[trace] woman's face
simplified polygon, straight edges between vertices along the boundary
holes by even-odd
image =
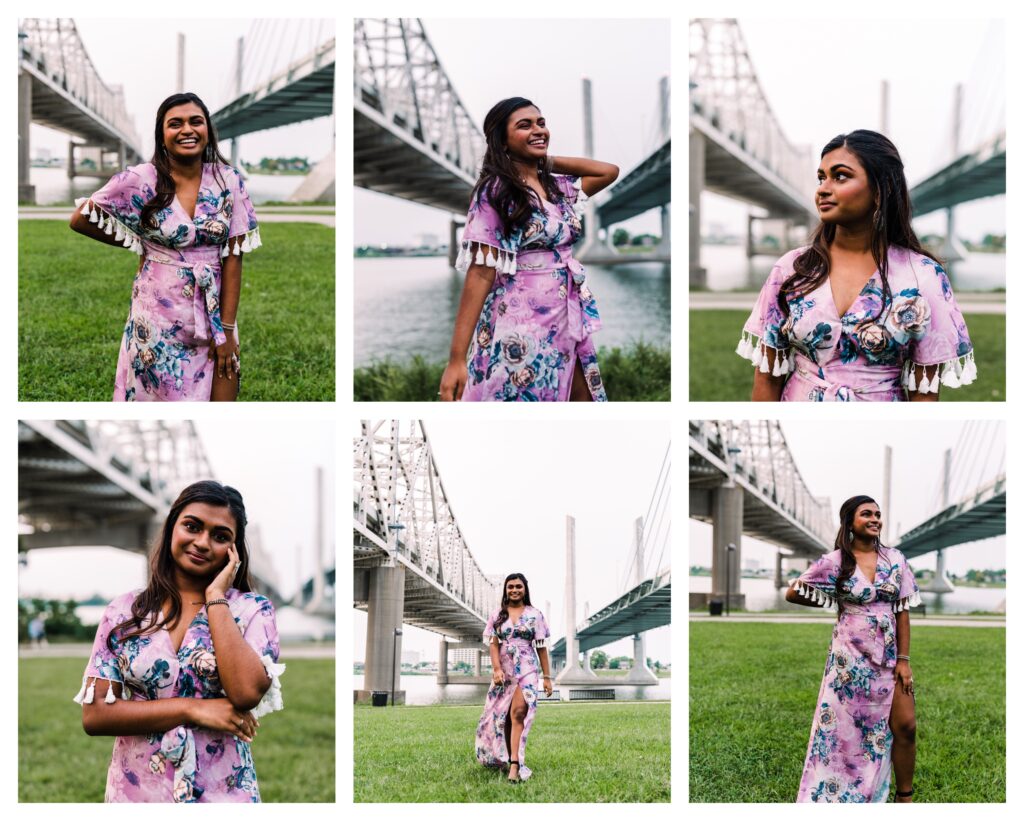
[[[546,126],[546,122],[540,111],[534,106],[527,106],[513,111],[506,124],[506,147],[509,154],[513,159],[536,162],[546,157],[550,134]]]
[[[508,601],[512,605],[522,604],[525,597],[525,583],[520,579],[512,579],[506,582],[505,588]]]
[[[876,206],[875,197],[866,171],[855,154],[846,147],[840,147],[823,156],[818,171],[818,186],[816,192],[816,204],[821,222],[845,226],[871,219]]]
[[[234,544],[236,521],[229,508],[197,502],[185,506],[180,513],[173,529],[171,540],[171,555],[176,567],[188,576],[212,577],[223,568],[227,560],[229,547]]]
[[[858,506],[854,513],[852,529],[856,538],[863,541],[872,542],[880,538],[882,523],[880,510],[875,503],[869,502]]]
[[[208,123],[202,109],[194,103],[186,103],[166,110],[163,122],[163,135],[164,145],[169,155],[183,161],[192,161],[201,157],[209,141]]]

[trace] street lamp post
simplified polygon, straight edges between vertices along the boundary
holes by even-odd
[[[398,658],[397,644],[399,639],[402,634],[402,628],[399,627],[394,629],[393,648],[393,664],[391,682],[391,703],[394,707],[396,669]]]
[[[729,543],[727,547],[727,567],[726,590],[726,616],[730,615],[731,574],[731,559],[736,547],[734,543]]]

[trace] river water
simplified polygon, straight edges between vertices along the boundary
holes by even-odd
[[[711,245],[706,244],[701,247],[701,265],[707,269],[707,288],[712,291],[751,290],[760,290],[779,255],[758,255],[748,260],[744,246]],[[986,253],[972,253],[964,260],[951,265],[953,290],[980,291],[1006,287],[1006,254]]]
[[[354,360],[357,367],[390,357],[394,362],[406,362],[418,353],[431,362],[446,361],[464,276],[448,266],[447,257],[394,257],[355,259],[354,339]],[[604,327],[593,336],[598,347],[627,347],[639,340],[667,349],[670,341],[670,266],[659,263],[635,263],[609,267],[587,266],[588,283],[596,298]]]
[[[969,613],[973,611],[1005,611],[1006,588],[984,588],[962,587],[953,592],[941,594],[922,592],[921,596],[928,615]],[[773,579],[757,579],[742,578],[740,588],[746,596],[746,611],[783,610],[806,613],[807,609],[803,606],[787,603],[785,599],[786,588],[776,590]],[[711,588],[711,576],[690,576],[688,589],[692,592],[709,592]]]
[[[76,198],[91,195],[106,182],[106,178],[80,177],[69,180],[64,168],[40,168],[32,167],[30,171],[30,181],[36,188],[36,204],[42,206],[63,202],[69,202]],[[300,186],[306,176],[294,175],[251,175],[246,176],[246,185],[252,202],[257,205],[269,201],[283,201]]]
[[[438,685],[433,675],[401,675],[401,685],[406,693],[406,705],[431,705],[435,704],[458,705],[478,705],[482,708],[485,701],[488,686],[483,684],[458,684]],[[671,678],[659,679],[659,684],[646,687],[615,687],[617,701],[640,700],[671,700]],[[363,689],[363,675],[353,675],[353,689]]]

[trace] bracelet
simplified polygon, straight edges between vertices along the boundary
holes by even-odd
[[[225,598],[219,598],[206,602],[207,609],[213,605],[222,604],[230,607],[228,600]]]
[[[910,657],[907,655],[897,655],[897,660],[905,660],[908,662],[910,661]]]
[[[541,679],[548,680],[553,680],[551,676],[549,675],[545,675],[541,677],[543,678]]]
[[[222,328],[226,330],[237,330],[237,324],[230,324],[222,322]]]

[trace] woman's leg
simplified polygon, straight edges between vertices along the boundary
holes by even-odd
[[[583,401],[587,402],[594,401],[589,388],[587,385],[586,380],[580,359],[577,357],[575,363],[573,377],[570,392],[570,401]]]
[[[912,790],[916,755],[916,724],[914,696],[903,692],[902,688],[896,684],[890,718],[890,726],[893,736],[892,758],[897,792],[906,792]],[[896,797],[895,802],[912,802],[912,797],[900,798]]]
[[[521,689],[517,686],[512,699],[509,713],[511,720],[510,747],[510,760],[517,760],[525,721],[528,711],[528,707]]]

